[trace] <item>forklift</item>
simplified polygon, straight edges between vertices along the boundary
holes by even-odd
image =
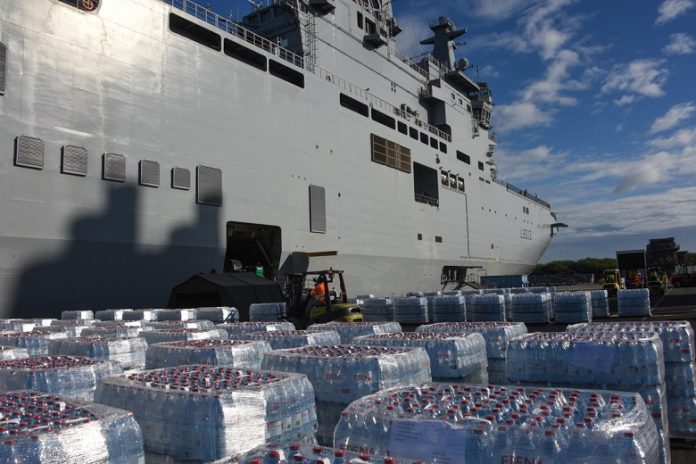
[[[651,298],[654,300],[655,298],[664,296],[666,292],[666,275],[659,266],[652,266],[648,268],[647,286],[649,290]]]
[[[609,298],[616,298],[619,290],[625,288],[620,273],[619,269],[607,269],[603,271],[603,289],[607,291]]]
[[[331,269],[326,270],[287,274],[285,289],[288,306],[288,319],[295,324],[298,329],[302,329],[312,324],[329,322],[333,321],[354,323],[363,321],[363,316],[358,305],[349,303],[344,278],[344,271]],[[339,285],[340,296],[330,287],[337,281]],[[314,289],[324,290],[316,293]],[[312,288],[307,286],[313,284]]]

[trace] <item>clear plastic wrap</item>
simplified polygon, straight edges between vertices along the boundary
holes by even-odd
[[[36,327],[34,323],[27,322],[23,321],[11,320],[3,320],[0,324],[0,333],[10,333],[31,332]]]
[[[279,302],[275,303],[255,303],[250,305],[249,310],[249,320],[253,322],[277,322],[287,319],[287,304],[284,302]]]
[[[137,325],[135,325],[126,321],[109,321],[110,323],[106,325],[105,321],[100,324],[96,324],[83,330],[80,336],[87,337],[120,337],[129,338],[138,337],[140,333],[147,330],[136,321]]]
[[[404,333],[362,336],[355,339],[354,343],[362,345],[379,346],[423,347],[429,356],[432,378],[437,381],[459,381],[474,384],[488,384],[488,378],[487,369],[488,365],[485,340],[481,334],[477,333],[465,334],[461,333],[412,332]]]
[[[606,318],[610,317],[608,294],[607,290],[597,290],[589,292],[591,295],[592,313],[593,318]]]
[[[215,326],[216,328],[223,329],[227,332],[230,339],[235,339],[238,335],[246,333],[282,331],[294,331],[295,327],[292,322],[284,321],[286,322],[243,322],[219,324]]]
[[[311,332],[318,332],[330,330],[336,331],[340,336],[342,344],[350,344],[357,337],[369,335],[396,333],[401,333],[402,329],[399,323],[395,322],[359,322],[355,323],[337,322],[331,322],[320,324],[313,324],[306,329]]]
[[[424,385],[390,389],[363,398],[353,403],[345,410],[335,431],[335,446],[357,452],[391,456],[414,461],[449,464],[478,463],[521,464],[526,463],[561,464],[656,464],[658,460],[657,430],[639,394],[602,391],[512,387],[476,387],[460,385],[429,383]]]
[[[95,319],[103,321],[113,321],[124,320],[124,313],[134,311],[131,309],[109,309],[105,310],[95,311]]]
[[[394,302],[391,298],[365,298],[360,304],[364,322],[383,322],[396,321]]]
[[[579,292],[562,292],[554,294],[553,299],[553,309],[555,322],[564,323],[569,323],[590,322],[592,319],[592,301],[590,292],[583,291]]]
[[[10,360],[23,359],[29,357],[28,353],[26,349],[27,348],[5,346],[0,344],[0,361]]]
[[[188,308],[186,309],[163,309],[159,310],[156,314],[156,321],[191,321],[197,319],[198,311],[196,308]]]
[[[511,295],[511,319],[517,322],[534,323],[548,323],[551,317],[553,304],[550,293],[519,293]]]
[[[342,343],[339,334],[335,331],[311,332],[303,330],[295,331],[281,331],[241,333],[236,334],[234,338],[240,340],[260,340],[269,342],[273,350],[302,347],[302,346],[325,345],[336,345]]]
[[[193,340],[206,340],[211,339],[220,340],[224,340],[228,339],[227,332],[222,329],[217,328],[209,329],[197,329],[176,328],[172,329],[153,330],[141,332],[139,336],[144,338],[149,345],[158,343]]]
[[[314,387],[319,425],[318,436],[320,443],[331,443],[333,435],[333,431],[342,411],[350,402],[379,390],[396,386],[407,385],[413,382],[424,382],[430,380],[430,365],[428,356],[423,348],[410,348],[378,347],[347,345],[335,346],[310,346],[267,353],[262,362],[262,368],[273,371],[295,372],[306,375]]]
[[[227,366],[240,369],[259,370],[264,353],[271,351],[271,345],[264,341],[220,340],[192,340],[166,343],[158,343],[148,347],[146,357],[146,369],[153,369],[195,364],[216,365]]]
[[[462,295],[441,295],[439,296],[429,297],[429,309],[431,312],[428,319],[433,322],[465,322],[467,317],[466,297]]]
[[[618,291],[617,299],[618,307],[618,313],[620,317],[643,316],[651,316],[650,293],[649,289],[645,288],[641,288],[637,289],[623,289]]]
[[[141,429],[130,412],[33,391],[19,390],[5,393],[0,396],[0,409],[4,412],[0,422],[0,463],[57,464],[77,463],[84,464],[145,464]]]
[[[197,308],[198,312],[198,320],[208,320],[217,323],[223,323],[227,322],[230,323],[239,322],[240,318],[238,308],[230,307],[204,307],[200,308]]]
[[[241,370],[227,367],[192,365],[165,369],[144,371],[125,376],[110,377],[102,380],[95,395],[99,403],[131,411],[142,429],[146,451],[181,460],[185,459],[205,462],[248,451],[265,443],[298,441],[311,436],[317,430],[313,388],[304,375]]]
[[[75,325],[71,324],[69,325],[54,325],[46,327],[41,328],[41,331],[63,333],[69,338],[73,338],[80,337],[85,329],[92,327],[92,325]],[[79,322],[76,320],[74,321],[64,321],[67,322]]]
[[[210,320],[199,320],[183,321],[174,320],[170,321],[144,321],[142,326],[154,330],[162,330],[182,328],[195,329],[204,329],[208,330],[216,327]]]
[[[122,369],[117,363],[109,361],[99,361],[81,357],[57,355],[5,361],[0,362],[0,391],[29,389],[91,401],[97,384],[102,378],[122,373]]]
[[[29,356],[44,356],[48,354],[48,346],[51,340],[65,338],[68,336],[62,331],[54,332],[39,330],[34,330],[33,332],[15,333],[6,333],[0,334],[0,345],[22,348],[26,349]]]
[[[61,320],[89,320],[94,319],[94,312],[91,310],[74,310],[70,311],[61,311]]]
[[[234,456],[211,464],[255,464],[288,463],[293,462],[318,464],[413,464],[411,460],[403,460],[385,456],[372,456],[366,453],[359,453],[317,445],[311,443],[305,444],[294,443],[290,444],[278,444],[259,447],[240,456]]]
[[[160,321],[158,313],[164,310],[160,309],[135,309],[135,310],[123,312],[122,315],[123,320],[132,320],[155,321]]]
[[[145,357],[148,347],[147,343],[143,338],[137,337],[132,338],[110,337],[97,338],[93,337],[80,337],[71,339],[52,340],[49,345],[49,355],[63,355],[78,356],[98,360],[107,360],[117,362],[123,370],[140,369],[145,368]]]
[[[505,304],[505,298],[503,294],[493,293],[487,293],[479,295],[472,295],[470,298],[470,303],[467,307],[468,318],[474,322],[506,321]]]
[[[401,323],[419,324],[428,322],[428,300],[424,297],[406,297],[402,298],[393,298],[395,317],[395,321]]]

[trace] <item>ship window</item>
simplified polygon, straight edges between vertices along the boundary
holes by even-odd
[[[411,152],[409,148],[400,145],[377,135],[371,133],[372,141],[372,161],[381,164],[388,166],[406,173],[411,173]]]
[[[450,174],[449,179],[449,186],[454,189],[458,188],[457,187],[457,176],[454,174]]]
[[[429,143],[429,138],[427,134],[422,132],[420,134],[420,142],[426,145]]]
[[[421,164],[413,162],[414,187],[415,201],[433,206],[439,206],[438,175],[436,170]]]
[[[42,170],[44,166],[44,143],[42,139],[26,136],[19,136],[16,140],[15,166],[18,166]]]
[[[465,190],[465,183],[464,178],[460,177],[458,179],[458,190],[462,192],[466,191]]]
[[[457,159],[467,164],[471,164],[471,161],[470,156],[460,151],[457,151]]]
[[[445,186],[449,185],[448,184],[448,173],[445,171],[441,171],[441,183]]]
[[[397,122],[398,127],[398,131],[403,134],[407,135],[408,133],[408,126],[404,123],[400,121]]]
[[[69,145],[65,145],[62,150],[61,172],[65,174],[70,174],[80,176],[87,176],[88,157],[87,150],[83,147]]]
[[[173,167],[171,173],[171,184],[172,188],[182,190],[190,190],[191,180],[190,170],[178,167]]]
[[[417,140],[418,140],[419,136],[419,134],[418,130],[412,127],[409,127],[409,134],[412,139]]]
[[[325,191],[324,187],[314,185],[310,185],[309,188],[310,214],[310,232],[315,233],[326,233],[326,214]]]
[[[222,206],[223,197],[222,192],[222,172],[220,169],[199,165],[197,168],[197,203],[214,206]]]
[[[357,24],[360,29],[363,29],[363,15],[361,12],[357,12]]]
[[[376,27],[375,23],[368,19],[366,19],[365,22],[365,32],[369,33],[367,34],[372,34],[376,32]]]
[[[478,163],[478,169],[482,171],[484,170],[484,163],[480,161]]]
[[[265,72],[267,69],[267,60],[265,56],[259,53],[228,39],[225,39],[224,44],[224,53],[229,56]]]
[[[395,129],[396,123],[395,119],[388,115],[376,110],[373,107],[372,112],[372,119],[377,122],[393,129]]]
[[[443,243],[443,238],[440,236],[435,236],[435,242],[438,243]]]
[[[140,185],[154,187],[156,188],[160,186],[160,165],[158,162],[149,160],[140,160],[139,181]]]
[[[447,153],[448,148],[446,143],[442,142],[439,143],[439,148],[441,152],[446,153]]]
[[[430,137],[430,146],[435,149],[438,149],[438,142],[434,137]]]
[[[126,182],[126,158],[124,155],[112,153],[104,153],[102,160],[102,179],[117,182]]]
[[[369,115],[369,107],[365,104],[346,95],[341,93],[340,96],[340,105],[366,117],[370,116]]]
[[[171,31],[217,51],[221,51],[221,36],[201,26],[174,14],[169,14],[169,26]]]
[[[418,233],[417,235],[417,239],[420,241],[422,241],[423,237],[422,233]]]
[[[6,46],[0,41],[0,95],[4,95],[6,87],[6,69],[7,53]]]
[[[305,88],[305,81],[304,74],[301,72],[290,68],[284,65],[273,60],[270,60],[269,66],[269,70],[270,74],[286,81],[301,88]]]

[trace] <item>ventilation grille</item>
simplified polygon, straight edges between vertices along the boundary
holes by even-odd
[[[0,43],[0,95],[4,95],[6,86],[6,46],[2,43]]]
[[[215,206],[222,206],[222,171],[219,169],[199,165],[197,168],[197,203]]]
[[[172,188],[177,189],[186,190],[190,190],[191,184],[191,175],[189,170],[184,168],[174,167],[172,170]]]
[[[325,189],[326,188],[314,185],[310,185],[309,189],[310,211],[310,232],[317,233],[326,233],[326,214]]]
[[[41,139],[25,136],[18,136],[16,143],[16,151],[15,164],[19,166],[37,169],[43,169],[44,163],[44,143]]]
[[[403,146],[379,136],[372,134],[372,161],[376,162],[407,173],[411,173],[411,152],[409,148]]]
[[[83,147],[68,145],[63,146],[62,161],[62,173],[83,176],[87,176],[87,171],[88,157],[87,150]]]
[[[140,160],[140,174],[139,181],[141,185],[145,186],[156,187],[160,187],[160,166],[158,162],[149,160]]]
[[[112,153],[106,153],[103,157],[103,179],[118,182],[126,182],[126,157],[123,155]]]

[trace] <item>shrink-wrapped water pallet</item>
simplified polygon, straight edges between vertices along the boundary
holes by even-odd
[[[342,343],[339,334],[335,331],[312,332],[303,330],[295,330],[289,331],[277,330],[279,331],[261,332],[241,333],[234,335],[234,338],[240,340],[256,340],[267,341],[271,346],[273,350],[302,347],[303,346],[326,345],[336,345]]]
[[[197,309],[197,316],[199,320],[208,320],[215,323],[221,323],[228,322],[230,323],[239,322],[240,318],[237,308],[231,307],[202,307]]]
[[[293,444],[264,445],[240,456],[233,457],[218,461],[212,464],[272,464],[291,463],[326,464],[413,464],[412,460],[403,460],[388,456],[373,456],[367,453],[360,453],[312,444]]]
[[[99,403],[131,411],[142,429],[146,451],[166,459],[200,461],[206,462],[245,452],[266,443],[298,441],[311,436],[317,430],[313,388],[304,375],[244,370],[218,366],[191,365],[146,371],[103,379],[94,395]]]
[[[0,323],[0,333],[9,333],[30,332],[37,326],[33,323],[22,321],[15,321],[5,320]]]
[[[31,332],[15,333],[6,333],[0,334],[0,345],[22,348],[26,349],[29,356],[44,356],[48,354],[48,346],[51,340],[58,339],[67,338],[67,335],[61,331],[57,332],[53,332],[40,330],[35,330]]]
[[[643,288],[638,289],[622,289],[618,291],[617,300],[619,317],[651,316],[650,295],[649,289]]]
[[[432,308],[430,321],[435,322],[465,322],[467,317],[466,297],[461,295],[456,295],[454,296],[437,296],[433,297],[429,307]]]
[[[587,334],[567,332],[563,333],[534,333],[514,338],[508,343],[507,360],[507,374],[509,382],[527,385],[547,384],[555,386],[604,389],[637,392],[641,394],[656,424],[659,435],[661,462],[669,463],[669,443],[667,437],[669,432],[664,377],[664,352],[662,342],[656,334]]]
[[[596,290],[590,292],[591,296],[592,314],[593,318],[606,318],[610,317],[608,294],[607,290]]]
[[[412,332],[405,333],[364,336],[356,338],[354,342],[361,345],[378,346],[421,347],[425,349],[430,361],[432,378],[437,381],[459,381],[474,384],[488,384],[486,345],[483,336],[478,333],[465,334],[461,333]]]
[[[562,323],[571,323],[590,322],[592,319],[592,302],[590,292],[560,292],[553,295],[553,309],[555,322]]]
[[[253,322],[276,322],[285,320],[287,317],[287,304],[284,302],[279,302],[277,303],[259,303],[251,304],[249,308],[249,320]]]
[[[67,311],[61,311],[61,320],[90,320],[94,319],[94,312],[90,310],[71,310]]]
[[[195,364],[228,366],[240,369],[250,369],[255,370],[260,369],[264,353],[271,351],[271,345],[264,341],[222,340],[190,340],[186,341],[159,343],[148,346],[146,356],[146,369],[152,369]]]
[[[668,408],[669,431],[672,436],[696,436],[696,370],[694,359],[696,352],[693,329],[689,321],[650,321],[648,322],[627,322],[579,324],[567,327],[567,331],[575,333],[625,333],[636,334],[655,333],[662,339],[665,362],[665,384]]]
[[[394,301],[390,298],[366,298],[360,305],[363,316],[363,321],[369,322],[396,321],[395,316],[395,310]]]
[[[138,369],[145,367],[145,355],[148,347],[147,343],[143,338],[137,337],[132,338],[112,337],[97,338],[93,337],[77,337],[79,338],[52,340],[49,345],[49,355],[63,355],[78,356],[98,360],[107,360],[117,362],[123,370]]]
[[[394,320],[399,323],[409,323],[411,324],[428,323],[428,303],[426,297],[405,297],[401,298],[393,298],[394,308]]]
[[[230,339],[235,339],[239,334],[259,332],[286,331],[294,331],[295,327],[292,322],[284,321],[286,322],[243,322],[219,324],[215,326],[215,327],[226,331]]]
[[[70,398],[26,390],[18,390],[0,394],[0,410],[4,411],[0,423],[0,462],[6,463],[47,464],[145,464],[142,434],[140,428],[131,413],[101,405],[80,401]]]
[[[99,361],[86,358],[71,356],[54,355],[50,356],[4,361],[0,362],[0,391],[29,389],[91,401],[97,384],[102,378],[122,373],[122,369],[117,363],[110,361]]]
[[[506,321],[505,304],[505,299],[504,295],[495,293],[488,293],[480,295],[472,295],[470,299],[470,305],[467,307],[468,317],[472,322],[483,322]]]
[[[137,337],[142,332],[149,329],[142,326],[140,321],[103,321],[81,331],[81,336],[86,337],[119,337],[130,338]]]
[[[552,299],[550,293],[519,293],[511,295],[511,319],[517,322],[532,323],[549,323],[552,311]]]
[[[165,329],[145,331],[141,332],[139,336],[145,339],[149,345],[159,343],[176,341],[199,340],[215,339],[222,340],[228,339],[227,332],[220,328],[206,329],[171,328],[173,329]]]
[[[172,320],[170,321],[147,321],[143,322],[143,327],[155,330],[162,330],[182,328],[193,329],[203,329],[207,330],[215,328],[215,324],[208,320],[194,320],[182,321]]]
[[[122,313],[123,320],[131,320],[154,321],[159,321],[159,313],[163,311],[162,309],[134,309],[136,310],[129,311]]]
[[[109,309],[105,310],[95,311],[95,319],[103,321],[124,320],[124,313],[134,311],[131,309]]]
[[[583,390],[568,390],[534,387],[487,387],[450,384],[427,383],[421,385],[390,389],[357,400],[344,411],[335,431],[335,446],[357,452],[391,456],[421,462],[451,464],[515,464],[519,463],[554,464],[656,464],[658,460],[657,432],[642,398],[635,393]]]
[[[331,322],[320,324],[313,324],[306,329],[311,332],[315,332],[331,330],[338,332],[342,344],[350,344],[357,337],[368,335],[386,334],[395,333],[401,333],[402,329],[399,323],[395,322],[359,322],[355,323],[337,322]]]
[[[163,309],[158,312],[156,317],[157,321],[191,321],[197,319],[198,311],[196,308],[187,308],[185,309]]]
[[[83,331],[93,326],[94,325],[79,325],[71,324],[69,325],[52,325],[48,327],[43,327],[39,330],[41,331],[59,333],[63,333],[69,338],[74,338],[82,336]],[[65,322],[78,322],[76,321],[69,321],[63,321]]]
[[[0,345],[0,361],[10,360],[23,359],[29,357],[28,353],[26,348],[12,347],[8,346]]]
[[[338,345],[336,346],[310,346],[285,350],[272,351],[264,356],[261,368],[269,370],[301,373],[307,376],[314,388],[319,426],[318,437],[320,443],[331,443],[333,436],[333,432],[342,410],[352,401],[385,388],[430,380],[430,368],[428,356],[422,348],[373,347],[350,345]]]
[[[416,332],[473,333],[481,333],[486,341],[486,349],[488,360],[488,374],[489,382],[496,384],[502,384],[506,382],[505,363],[507,345],[508,341],[514,337],[527,333],[527,328],[523,323],[515,322],[466,322],[464,323],[441,323],[421,326],[416,329]]]

